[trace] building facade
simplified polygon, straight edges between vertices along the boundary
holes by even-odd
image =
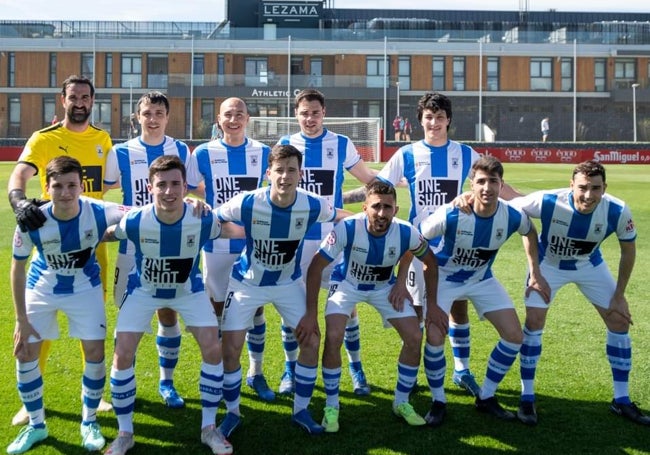
[[[292,97],[303,88],[314,87],[326,94],[328,117],[382,117],[386,138],[393,138],[392,120],[397,114],[410,119],[413,126],[412,140],[423,137],[416,116],[417,101],[424,92],[434,90],[450,95],[455,106],[450,136],[461,141],[481,140],[485,131],[493,133],[497,141],[532,141],[541,139],[540,119],[550,117],[552,141],[634,141],[650,141],[650,14],[461,11],[349,10],[328,8],[322,2],[239,0],[228,5],[228,19],[221,23],[62,21],[34,22],[0,21],[0,137],[24,138],[63,114],[59,101],[60,85],[69,74],[82,74],[94,80],[97,92],[93,121],[116,138],[127,137],[129,116],[141,94],[154,88],[168,93],[171,103],[170,135],[190,140],[208,139],[220,102],[231,95],[245,99],[253,116],[282,117],[293,115]]]

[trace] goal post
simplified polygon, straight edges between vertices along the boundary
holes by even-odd
[[[324,117],[324,127],[333,132],[349,137],[357,149],[361,157],[368,162],[379,162],[381,158],[381,135],[380,128],[381,118]],[[293,117],[251,117],[247,127],[247,135],[254,139],[270,145],[275,144],[282,136],[294,134],[300,131],[297,119]]]

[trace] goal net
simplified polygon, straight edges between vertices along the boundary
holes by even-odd
[[[380,118],[324,117],[324,127],[331,131],[349,137],[364,160],[368,162],[379,162],[381,146],[380,139]],[[296,118],[276,117],[251,117],[247,127],[247,135],[257,140],[270,145],[275,145],[281,136],[297,133],[300,129]]]

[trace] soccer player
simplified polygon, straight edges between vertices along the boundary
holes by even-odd
[[[45,168],[52,158],[63,155],[75,158],[80,162],[83,169],[83,189],[86,196],[98,199],[103,199],[102,181],[106,156],[112,145],[110,137],[107,132],[90,124],[90,117],[95,98],[95,88],[87,77],[72,75],[63,82],[60,100],[66,116],[62,121],[33,133],[26,144],[10,177],[8,185],[9,201],[16,214],[17,222],[23,231],[39,229],[46,220],[37,206],[45,201],[26,197],[27,182],[35,175],[39,175],[42,198],[47,200]],[[106,244],[101,244],[96,248],[105,299],[107,294],[108,264]],[[40,368],[44,372],[50,347],[50,341],[45,341],[41,347]],[[28,415],[23,407],[12,419],[12,425],[22,425],[28,422]],[[100,411],[110,411],[110,405],[101,400]]]
[[[394,268],[404,254],[409,251],[425,264],[424,272],[429,290],[437,288],[437,263],[427,243],[416,228],[409,223],[395,218],[398,210],[395,187],[376,180],[368,185],[362,213],[346,218],[340,222],[322,243],[319,250],[312,260],[307,273],[307,305],[316,308],[323,269],[342,254],[342,259],[336,263],[331,279],[325,312],[326,328],[322,365],[322,374],[326,395],[326,402],[322,424],[326,432],[337,432],[339,428],[339,388],[341,372],[341,349],[347,320],[358,302],[366,302],[376,308],[383,318],[396,329],[402,341],[402,347],[398,361],[398,375],[392,411],[412,426],[425,425],[425,420],[415,412],[408,400],[409,394],[415,383],[419,367],[422,337],[417,316],[413,307],[405,296],[393,295],[395,281]],[[430,293],[427,297],[427,308],[433,308],[436,304],[436,293]]]
[[[228,438],[241,423],[239,406],[242,375],[240,357],[246,333],[252,322],[257,309],[267,303],[273,304],[288,327],[294,329],[300,350],[295,371],[297,380],[294,398],[292,421],[311,434],[323,433],[323,427],[312,420],[308,408],[316,381],[320,337],[317,306],[305,301],[305,287],[300,266],[305,235],[315,223],[336,221],[352,213],[334,208],[325,198],[298,188],[301,177],[302,152],[290,145],[275,145],[269,156],[267,175],[270,186],[237,195],[218,209],[219,220],[243,223],[246,234],[246,247],[232,268],[221,326],[224,358],[224,377],[223,390],[227,413],[220,426],[221,432]]]
[[[205,182],[206,194],[206,202],[216,209],[239,193],[256,189],[262,186],[265,177],[270,149],[269,147],[246,136],[246,127],[250,117],[245,102],[238,98],[228,98],[221,103],[217,121],[223,130],[223,137],[198,146],[193,153],[197,160],[200,177]],[[203,252],[203,268],[205,284],[218,318],[221,318],[230,273],[233,264],[245,246],[244,239],[216,239],[206,243]],[[246,382],[263,401],[273,401],[276,395],[269,387],[262,370],[262,358],[265,345],[266,323],[262,307],[254,317],[252,328],[247,333],[249,367]]]
[[[179,156],[186,167],[188,187],[193,190],[198,187],[198,174],[196,164],[186,144],[167,136],[165,132],[169,119],[169,101],[164,93],[157,91],[146,92],[138,101],[135,114],[142,131],[141,135],[126,142],[115,146],[108,153],[104,183],[108,188],[122,188],[124,205],[138,207],[150,203],[153,195],[147,189],[149,170],[151,163],[160,156],[167,155]],[[158,321],[158,330],[156,340],[160,369],[159,393],[167,405],[172,408],[182,408],[185,403],[174,386],[173,379],[174,370],[178,362],[181,340],[181,331],[176,312],[168,308],[157,309]],[[115,269],[114,292],[114,301],[118,308],[125,291],[128,275],[135,263],[134,251],[135,247],[132,242],[123,239],[119,245],[118,255]]]
[[[375,178],[376,172],[368,168],[351,141],[348,137],[328,131],[323,125],[326,112],[324,95],[316,89],[304,89],[296,95],[294,106],[301,132],[288,136],[280,138],[279,144],[290,144],[299,149],[304,155],[303,164],[304,172],[300,187],[324,197],[336,208],[343,208],[343,193],[344,169],[366,185]],[[352,380],[354,393],[358,395],[369,395],[371,391],[362,367],[360,352],[360,339],[359,320],[355,309],[348,321],[345,333],[345,347],[348,354],[349,370]],[[294,371],[296,363],[297,345],[294,335],[286,324],[282,324],[282,332],[286,363],[279,389],[280,394],[290,394],[295,389],[295,378]],[[318,249],[322,240],[329,234],[334,226],[330,223],[315,224],[305,238],[301,269],[306,271],[313,256]],[[322,281],[322,288],[327,290],[332,266],[324,270]]]
[[[43,341],[58,338],[57,312],[62,311],[68,318],[70,336],[80,339],[84,355],[84,366],[82,380],[82,421],[80,426],[82,446],[90,451],[101,450],[106,443],[95,417],[106,380],[106,370],[104,360],[104,342],[106,334],[106,318],[100,278],[100,269],[95,257],[96,248],[109,225],[119,222],[124,213],[123,206],[81,196],[84,190],[83,169],[78,160],[67,156],[59,156],[49,162],[44,170],[45,192],[52,201],[38,208],[46,222],[39,228],[25,232],[17,226],[14,237],[11,281],[16,319],[14,342],[19,395],[28,413],[29,424],[22,429],[17,438],[6,448],[9,454],[23,453],[48,436],[43,401],[44,383],[38,360]],[[28,258],[36,247],[26,276],[25,269]]]
[[[524,197],[515,199],[511,202],[531,217],[540,219],[542,228],[539,238],[540,268],[551,288],[550,300],[565,284],[574,283],[601,316],[606,326],[606,350],[612,372],[614,397],[610,406],[612,412],[639,424],[650,425],[650,417],[644,415],[630,399],[628,382],[632,355],[629,327],[632,321],[625,293],[634,265],[636,250],[635,244],[636,232],[629,207],[622,201],[606,193],[606,169],[597,161],[585,161],[574,168],[569,188],[536,192]],[[526,312],[520,370],[522,387],[521,399],[517,415],[523,423],[533,425],[537,423],[535,400],[534,379],[542,348],[542,334],[550,305],[533,292],[525,298]],[[618,237],[621,255],[618,268],[618,278],[614,279],[600,251],[600,244],[613,233]]]
[[[131,211],[119,224],[106,234],[115,239],[128,239],[135,244],[135,269],[130,273],[126,292],[122,300],[117,318],[115,351],[111,373],[111,393],[120,432],[105,454],[122,455],[134,446],[133,416],[136,393],[136,382],[133,363],[139,342],[144,332],[150,331],[151,317],[156,310],[165,306],[180,313],[189,332],[195,337],[202,355],[199,384],[202,409],[201,440],[216,454],[232,454],[232,446],[215,427],[217,409],[222,397],[223,368],[216,316],[205,291],[199,267],[200,250],[209,239],[244,235],[242,228],[229,223],[221,225],[213,211],[210,216],[198,218],[192,215],[191,206],[183,200],[187,189],[185,165],[177,155],[164,155],[153,161],[150,166],[148,189],[152,194],[153,202]]]
[[[443,204],[449,203],[460,194],[471,167],[481,156],[469,146],[448,139],[448,132],[452,118],[452,101],[445,95],[435,92],[427,92],[419,99],[417,111],[418,120],[424,129],[424,140],[401,147],[386,164],[376,177],[380,180],[396,185],[404,178],[407,182],[411,200],[411,208],[408,219],[414,226],[418,226],[421,221]],[[454,303],[450,312],[449,337],[454,359],[454,372],[452,378],[454,383],[476,397],[480,389],[469,367],[470,351],[470,328],[466,299]],[[421,319],[425,293],[421,262],[413,260],[408,277],[407,284]],[[501,196],[508,199],[518,195],[512,188],[504,184]],[[432,249],[436,244],[438,239],[433,239],[431,243]]]
[[[480,318],[489,320],[500,335],[500,339],[489,356],[486,375],[475,401],[477,409],[504,420],[514,420],[516,415],[500,406],[495,395],[496,389],[514,362],[521,346],[523,336],[519,320],[512,301],[503,287],[492,274],[491,268],[500,247],[516,231],[528,240],[524,242],[530,273],[527,292],[539,291],[541,300],[548,301],[550,290],[540,271],[537,259],[536,230],[526,215],[510,206],[498,197],[503,183],[503,167],[497,159],[491,156],[484,156],[472,165],[469,175],[473,197],[472,210],[469,214],[450,204],[443,205],[421,222],[420,229],[426,239],[441,238],[434,250],[439,265],[438,304],[434,311],[427,307],[426,340],[424,355],[425,372],[431,390],[433,403],[425,419],[430,426],[442,425],[446,412],[446,400],[444,388],[445,364],[444,347],[445,327],[439,323],[440,319],[429,319],[435,312],[448,314],[454,301],[461,299],[471,300]]]

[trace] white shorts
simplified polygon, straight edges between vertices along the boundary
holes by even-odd
[[[218,253],[209,253],[202,251],[202,260],[203,278],[208,295],[214,302],[224,302],[232,269],[234,263],[240,255],[222,252]]]
[[[136,291],[126,296],[120,308],[117,319],[116,332],[122,332],[151,333],[151,321],[154,313],[161,308],[169,308],[179,313],[187,327],[218,327],[218,322],[213,307],[206,293],[202,291],[173,299],[161,299]]]
[[[569,283],[575,283],[578,288],[587,299],[593,304],[605,309],[609,309],[610,301],[616,289],[616,283],[606,263],[604,261],[596,267],[584,267],[578,270],[561,270],[556,267],[548,265],[543,262],[540,265],[540,270],[542,274],[547,281],[551,289],[551,303],[557,292],[565,285]],[[537,292],[531,292],[528,298],[524,298],[526,307],[544,308],[548,308],[548,306]]]
[[[493,311],[508,309],[514,309],[514,304],[512,300],[505,289],[497,279],[493,277],[478,282],[462,283],[446,281],[444,274],[440,274],[438,286],[437,301],[439,307],[449,314],[454,301],[459,300],[470,300],[475,308],[480,319],[484,319],[484,314]]]
[[[308,268],[314,256],[319,249],[322,242],[319,240],[309,240],[305,239],[303,243],[303,247],[300,265],[303,279],[306,283],[306,277]],[[334,260],[327,265],[324,269],[321,276],[321,289],[329,289],[329,283],[333,268],[337,260]]]
[[[384,321],[400,318],[411,317],[417,317],[414,309],[408,300],[405,303],[403,311],[396,311],[388,300],[390,286],[379,290],[362,291],[355,289],[355,287],[346,281],[342,282],[331,282],[330,289],[325,310],[325,316],[333,314],[343,314],[349,317],[354,309],[356,304],[360,302],[365,302],[374,307],[381,315]]]
[[[255,286],[230,278],[221,324],[222,331],[228,331],[245,330],[253,326],[253,320],[256,309],[268,303],[272,303],[282,318],[285,325],[294,329],[306,312],[306,298],[305,283],[300,279],[286,285],[272,286]]]
[[[129,273],[135,265],[135,259],[134,254],[122,253],[118,253],[115,268],[113,294],[114,298],[113,299],[114,304],[119,308],[121,302],[127,287]]]
[[[69,337],[85,340],[104,340],[106,336],[106,319],[102,286],[98,286],[88,290],[65,295],[45,294],[27,288],[25,292],[27,318],[33,328],[39,333],[41,340],[50,339],[59,339],[59,329],[57,321],[57,314],[59,310],[67,316]],[[36,338],[30,337],[29,342],[38,342]]]
[[[406,283],[408,292],[410,293],[413,299],[413,305],[425,307],[426,297],[426,287],[423,272],[423,263],[414,257],[409,267]]]

